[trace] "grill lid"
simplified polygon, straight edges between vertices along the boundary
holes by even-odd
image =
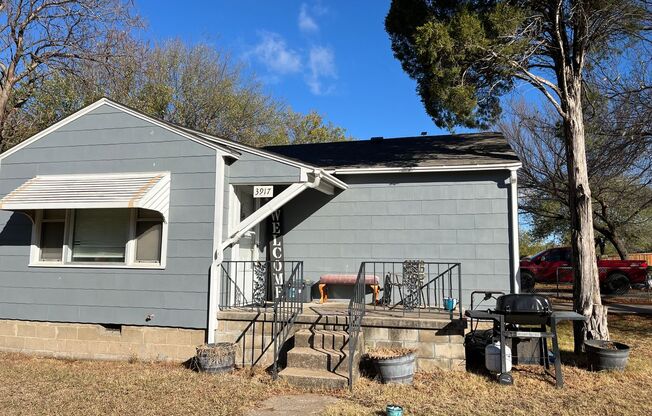
[[[497,298],[496,302],[495,311],[506,315],[511,314],[551,314],[553,310],[550,300],[545,296],[534,294],[507,294]]]

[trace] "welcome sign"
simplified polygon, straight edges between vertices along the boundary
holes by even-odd
[[[271,214],[270,221],[270,236],[268,250],[271,269],[271,274],[272,278],[270,283],[273,287],[274,290],[268,293],[274,293],[275,296],[278,296],[278,292],[281,286],[284,282],[284,255],[283,244],[282,221],[282,213],[280,208]]]

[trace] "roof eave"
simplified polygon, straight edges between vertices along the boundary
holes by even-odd
[[[343,168],[326,168],[325,171],[336,175],[369,174],[398,173],[412,173],[421,172],[425,173],[436,172],[487,171],[498,170],[519,170],[522,166],[521,162],[511,162],[509,163],[481,164],[466,165],[430,166],[402,167],[365,167]]]

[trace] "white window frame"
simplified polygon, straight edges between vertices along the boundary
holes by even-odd
[[[64,240],[61,261],[42,261],[40,247],[43,218],[43,210],[37,210],[32,230],[29,267],[52,267],[75,268],[109,268],[132,269],[165,269],[167,256],[168,225],[168,221],[162,221],[161,244],[161,258],[160,263],[154,263],[136,262],[136,232],[137,208],[132,208],[130,212],[129,233],[127,243],[125,247],[125,263],[100,262],[94,263],[72,263],[72,257],[73,235],[75,214],[73,209],[66,210],[64,232]]]

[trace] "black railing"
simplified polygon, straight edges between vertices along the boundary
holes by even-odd
[[[303,262],[294,262],[287,279],[283,279],[280,285],[275,285],[275,290],[276,294],[273,307],[274,314],[272,330],[274,345],[273,377],[275,380],[278,376],[278,363],[281,350],[291,332],[292,328],[297,317],[303,310],[303,303],[300,297],[300,292],[303,286]]]
[[[273,261],[253,261],[222,261],[221,268],[220,301],[219,306],[222,310],[226,309],[257,310],[272,306],[281,286],[285,281],[285,275],[294,270],[299,263],[303,272],[302,262],[294,261],[277,262]],[[301,275],[299,283],[303,280]]]
[[[349,345],[349,389],[352,390],[353,384],[353,373],[355,361],[355,354],[358,347],[358,340],[362,322],[365,312],[365,263],[362,262],[353,289],[353,293],[349,303],[348,311],[349,313],[348,325]]]
[[[428,262],[416,260],[407,260],[400,262],[363,262],[361,268],[364,272],[366,286],[370,286],[373,292],[375,283],[378,297],[372,301],[374,311],[381,310],[388,310],[406,315],[426,313],[436,311],[444,311],[450,314],[452,320],[457,312],[459,319],[463,319],[461,303],[462,296],[461,263]]]

